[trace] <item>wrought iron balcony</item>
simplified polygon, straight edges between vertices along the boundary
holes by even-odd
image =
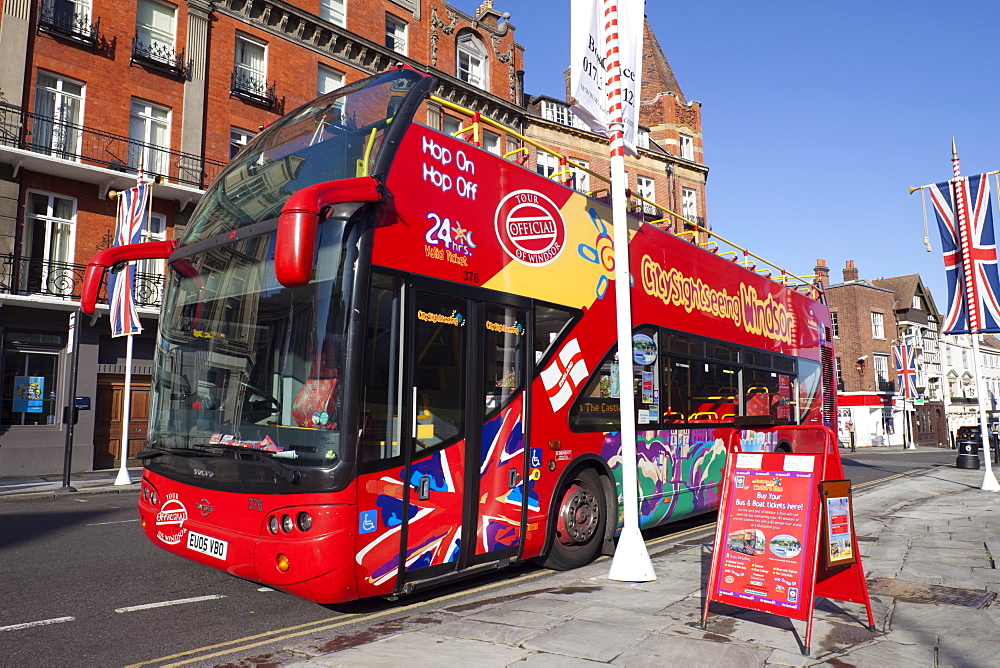
[[[146,174],[169,181],[205,189],[226,164],[222,162],[176,151],[84,126],[63,122],[52,117],[35,114],[7,104],[0,104],[0,145],[48,155],[53,157],[135,174],[140,164]]]
[[[243,99],[262,105],[268,108],[273,108],[277,103],[274,81],[269,88],[265,79],[261,74],[238,68],[231,73],[231,95]]]
[[[76,264],[26,257],[18,257],[11,254],[2,254],[0,258],[0,295],[38,296],[61,299],[69,301],[79,301],[85,273],[86,265]],[[158,308],[162,305],[163,275],[136,272],[134,294],[137,306]],[[106,284],[100,293],[98,301],[107,305]]]
[[[41,4],[39,12],[38,29],[43,32],[70,39],[88,45],[93,49],[98,45],[100,17],[92,24],[88,13],[77,11],[74,5],[56,7],[54,0],[44,0]]]
[[[183,79],[187,78],[190,68],[190,63],[185,62],[183,49],[178,53],[173,47],[162,44],[152,43],[147,45],[140,39],[137,33],[132,39],[131,61],[163,71]]]

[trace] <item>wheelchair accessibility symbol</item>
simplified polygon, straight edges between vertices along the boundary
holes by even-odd
[[[359,516],[359,533],[362,534],[375,532],[377,528],[377,510],[370,510],[366,511],[362,511]]]

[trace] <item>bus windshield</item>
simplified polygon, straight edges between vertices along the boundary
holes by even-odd
[[[169,286],[162,313],[156,354],[148,445],[167,450],[222,451],[235,448],[261,450],[295,465],[328,466],[341,456],[340,428],[341,380],[347,323],[350,275],[344,244],[346,224],[333,218],[319,226],[317,272],[307,287],[288,289],[274,281],[274,232],[261,234],[171,262]]]
[[[291,194],[308,186],[333,180],[370,175],[382,150],[385,135],[407,94],[422,75],[410,70],[401,69],[391,71],[379,77],[364,80],[329,93],[283,117],[255,139],[229,164],[200,202],[180,244],[186,245],[276,216]]]

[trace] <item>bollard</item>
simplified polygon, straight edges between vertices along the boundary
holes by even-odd
[[[957,440],[958,454],[955,466],[961,469],[979,469],[981,465],[979,455],[980,443],[978,438],[970,437],[962,437]]]

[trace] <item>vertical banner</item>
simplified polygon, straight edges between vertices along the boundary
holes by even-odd
[[[995,239],[992,216],[988,175],[981,174],[966,178],[962,177],[927,186],[939,226],[948,286],[948,307],[942,329],[944,334],[985,333],[1000,333],[1000,275],[998,271]],[[964,215],[963,208],[968,210],[968,218]]]
[[[571,110],[597,134],[608,135],[608,123],[607,58],[605,54],[604,14],[602,0],[571,0],[571,55],[570,92],[575,101]],[[618,23],[611,28],[618,30],[618,38],[621,73],[620,83],[625,149],[631,155],[637,154],[640,95],[641,91],[642,49],[645,19],[643,0],[618,0]]]
[[[570,93],[575,102],[572,106],[572,112],[598,134],[607,135],[607,102],[604,84],[606,77],[606,57],[604,53],[604,41],[600,18],[601,10],[600,0],[572,0],[571,9],[571,46]]]

